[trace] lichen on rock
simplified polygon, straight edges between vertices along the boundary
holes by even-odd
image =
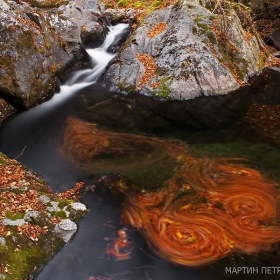
[[[137,29],[118,55],[109,65],[102,81],[109,87],[124,90],[140,90],[140,93],[153,95],[159,98],[181,100],[191,99],[201,96],[219,95],[234,91],[247,82],[249,78],[262,70],[262,59],[258,40],[253,34],[248,41],[248,31],[244,30],[236,13],[229,3],[225,2],[225,15],[213,13],[214,7],[212,1],[194,1],[182,1],[165,9],[156,10],[147,15],[143,22]],[[147,70],[138,56],[148,56],[155,63],[156,73],[147,79]],[[226,26],[226,32],[223,31]]]

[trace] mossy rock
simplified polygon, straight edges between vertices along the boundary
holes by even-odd
[[[62,5],[65,4],[65,5],[69,3],[69,0],[46,0],[42,1],[38,0],[26,0],[26,2],[30,4],[33,7],[57,7]]]

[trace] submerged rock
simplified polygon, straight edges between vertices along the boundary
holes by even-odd
[[[77,225],[69,219],[64,219],[66,220],[61,221],[58,225],[60,229],[67,231],[77,230]]]
[[[74,235],[77,230],[77,226],[76,223],[75,223],[69,219],[66,219],[62,221],[55,226],[54,231],[57,235],[61,237],[65,243],[68,243],[73,235]]]
[[[192,99],[199,96],[205,96],[225,94],[238,88],[242,83],[246,83],[250,77],[262,71],[262,59],[258,39],[242,28],[242,25],[235,11],[228,6],[225,17],[213,13],[214,7],[208,9],[201,5],[195,0],[181,2],[166,9],[154,11],[147,16],[141,25],[134,33],[115,59],[110,63],[102,81],[109,87],[126,91],[137,90],[144,94],[150,94],[160,98],[181,100]],[[211,1],[205,1],[205,5]]]
[[[75,210],[78,211],[86,211],[87,209],[85,205],[81,203],[77,202],[70,204],[70,207]]]
[[[98,18],[92,13],[96,5],[97,1],[71,1],[68,5],[64,6],[60,9],[52,9],[46,12],[36,8],[31,8],[26,2],[19,2],[0,0],[0,95],[11,103],[25,108],[29,108],[41,102],[46,98],[53,95],[58,89],[59,80],[64,80],[69,72],[73,67],[75,62],[80,61],[80,67],[88,57],[81,44],[89,36],[93,41],[103,36],[102,26],[97,22]]]

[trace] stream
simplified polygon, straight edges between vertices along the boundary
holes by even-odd
[[[159,174],[162,167],[152,163],[145,169],[140,164],[134,164],[129,168],[120,170],[121,158],[111,166],[101,163],[106,162],[106,156],[99,158],[100,165],[96,164],[94,170],[81,168],[68,163],[61,151],[64,129],[69,118],[81,119],[105,130],[124,133],[130,133],[163,139],[178,139],[186,143],[191,154],[198,157],[219,157],[246,158],[249,166],[267,175],[275,181],[280,183],[280,103],[279,86],[280,72],[267,70],[253,80],[250,86],[224,96],[198,98],[194,100],[182,102],[173,102],[151,101],[148,96],[128,95],[106,89],[95,82],[115,55],[105,52],[128,26],[121,24],[109,27],[110,31],[101,47],[87,50],[92,60],[93,68],[76,72],[51,100],[27,111],[14,115],[4,122],[0,132],[0,150],[11,158],[16,158],[30,168],[42,175],[53,192],[61,192],[75,186],[76,181],[89,182],[94,174],[119,173],[126,176],[140,188],[147,189],[152,186],[159,185],[171,175],[174,168],[172,161],[165,174]],[[276,250],[272,252],[256,254],[249,256],[235,253],[211,265],[197,268],[185,268],[168,263],[151,252],[141,236],[136,230],[129,229],[129,235],[133,245],[130,259],[117,261],[106,255],[106,243],[116,237],[117,230],[121,228],[120,221],[122,210],[119,202],[105,193],[89,191],[83,195],[82,202],[86,204],[90,210],[79,224],[79,229],[73,240],[58,253],[43,269],[36,280],[91,280],[95,279],[132,280],[157,280],[186,279],[190,280],[201,279],[205,280],[234,279],[279,279],[277,275],[262,274],[261,267],[278,267],[280,262],[280,247],[276,245]],[[227,274],[224,269],[231,266],[259,267],[258,274]],[[169,116],[165,113],[168,106],[174,114]]]

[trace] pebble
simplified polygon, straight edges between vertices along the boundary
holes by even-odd
[[[68,243],[73,235],[77,230],[77,225],[69,219],[66,219],[57,224],[56,225],[54,229],[54,232],[58,235],[63,239],[65,243]]]
[[[59,223],[58,224],[59,228],[63,230],[68,231],[77,230],[77,226],[76,223],[75,223],[69,219],[64,219],[66,220],[63,220]]]
[[[85,205],[79,202],[74,202],[76,203],[73,203],[70,205],[72,209],[79,211],[79,210],[82,211],[86,211],[87,209]]]

